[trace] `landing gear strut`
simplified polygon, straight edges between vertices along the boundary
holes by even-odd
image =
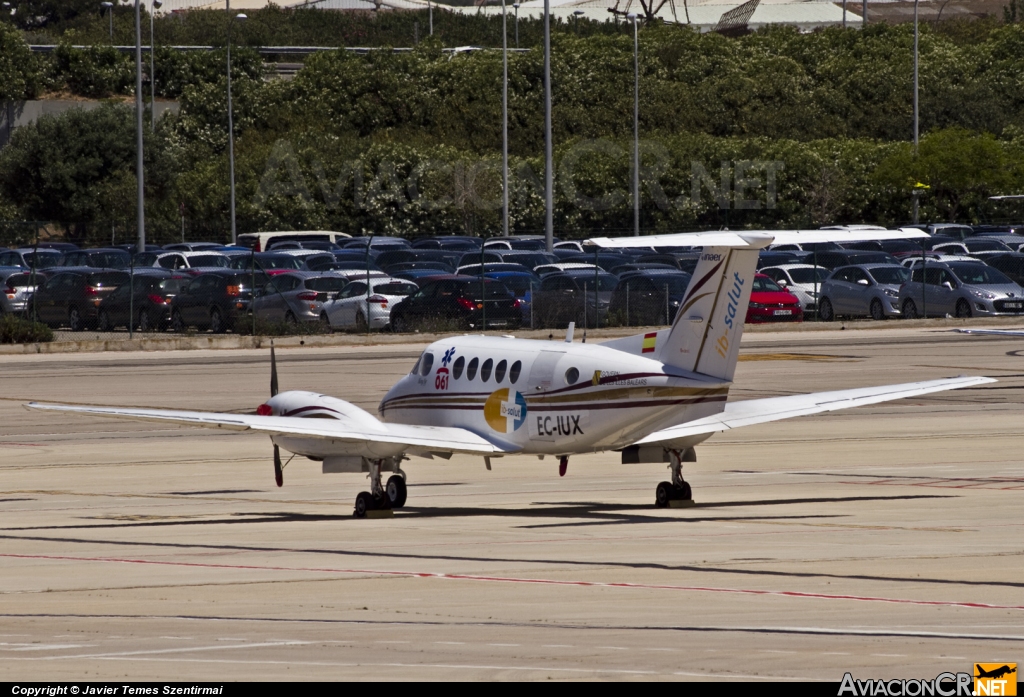
[[[656,498],[655,505],[662,508],[672,506],[674,502],[680,502],[676,505],[687,503],[692,506],[692,491],[690,485],[682,478],[682,462],[696,462],[695,452],[691,447],[683,451],[677,449],[669,450],[669,467],[671,471],[671,482],[660,482],[656,489]]]
[[[369,460],[370,492],[361,492],[357,495],[355,503],[354,516],[358,518],[366,517],[370,511],[389,511],[394,508],[400,508],[404,506],[407,498],[406,475],[399,467],[402,458],[388,458],[382,459]],[[394,473],[387,481],[386,486],[382,484],[382,468],[390,465]]]

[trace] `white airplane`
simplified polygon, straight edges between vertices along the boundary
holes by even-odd
[[[254,415],[31,403],[27,407],[270,434],[277,485],[283,484],[280,448],[321,463],[324,472],[369,472],[370,491],[357,494],[354,515],[402,507],[406,501],[405,475],[399,465],[410,456],[450,458],[455,453],[483,456],[489,470],[492,458],[512,454],[551,455],[560,459],[559,474],[564,475],[571,455],[612,450],[620,451],[623,463],[668,463],[672,479],[657,485],[655,502],[661,507],[692,499],[691,488],[682,475],[683,462],[696,462],[695,446],[719,431],[798,416],[830,411],[993,382],[989,377],[964,377],[727,403],[759,251],[773,242],[796,243],[927,236],[918,230],[717,232],[642,237],[644,246],[702,246],[702,254],[671,328],[597,344],[573,343],[571,326],[564,343],[491,336],[457,336],[428,345],[409,372],[386,393],[378,408],[379,418],[342,399],[307,391],[278,392],[276,364],[272,348],[271,397]],[[637,246],[637,238],[591,240],[603,248]],[[386,471],[394,473],[384,484],[382,480]]]

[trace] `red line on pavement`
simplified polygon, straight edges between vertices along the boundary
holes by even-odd
[[[98,562],[222,569],[324,573],[338,574],[375,575],[472,581],[582,587],[596,587],[653,590],[663,590],[751,595],[781,596],[793,598],[874,602],[926,606],[959,607],[981,609],[1024,610],[1024,606],[1000,605],[979,602],[928,600],[788,591],[715,587],[689,586],[619,582],[604,582],[508,577],[409,571],[394,571],[375,569],[346,569],[315,567],[298,567],[243,565],[169,561],[108,557],[88,557],[53,555],[0,554],[4,558]]]

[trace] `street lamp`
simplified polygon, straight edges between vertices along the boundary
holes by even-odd
[[[913,132],[915,161],[918,155],[919,137],[919,51],[918,0],[914,0],[914,43],[913,86]],[[915,189],[913,200],[913,221],[915,225],[919,222],[919,197]]]
[[[428,0],[429,25],[429,33],[432,37],[433,33],[433,4]]]
[[[163,3],[162,0],[153,0],[151,5],[150,14],[150,27],[151,31],[150,52],[151,63],[150,70],[151,94],[151,131],[155,131],[155,63],[154,14],[156,10],[161,8]]]
[[[518,10],[521,4],[517,2],[513,4],[515,15],[515,39],[516,47],[518,50],[519,46],[518,20]]]
[[[630,13],[626,16],[633,22],[634,34],[634,140],[633,167],[633,192],[634,214],[634,235],[639,237],[640,231],[639,153],[639,127],[638,123],[639,103],[638,41],[638,17],[636,13]]]
[[[226,8],[229,16],[227,50],[227,96],[229,143],[229,166],[230,188],[230,213],[231,241],[233,245],[237,243],[235,175],[234,158],[233,111],[232,104],[231,77],[231,26],[236,19],[241,22],[247,19],[246,14],[239,14],[234,17],[230,16],[230,0],[226,0]]]
[[[109,26],[110,40],[113,44],[112,21],[112,14],[113,2],[105,1],[100,3],[101,7],[108,12],[109,20]]]
[[[546,251],[551,252],[553,248],[553,155],[551,101],[550,28],[550,0],[544,0],[544,27],[543,31],[544,53],[543,67],[544,77],[545,151],[545,227]]]
[[[502,0],[502,38],[503,78],[502,101],[502,127],[503,131],[502,154],[503,178],[503,235],[508,238],[509,232],[509,203],[508,180],[508,70],[507,37],[507,10],[505,0]]]
[[[144,205],[143,131],[142,63],[141,34],[141,6],[142,0],[135,0],[135,36],[136,88],[135,92],[136,100],[137,160],[137,210],[138,252],[144,252],[146,243]],[[129,320],[129,327],[133,323]]]
[[[579,29],[578,25],[579,17],[584,14],[584,11],[578,9],[573,12],[574,18],[575,31],[578,37],[579,35]]]

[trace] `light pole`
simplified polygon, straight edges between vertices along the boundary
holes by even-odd
[[[544,50],[543,68],[544,72],[545,145],[545,226],[546,250],[551,253],[553,245],[553,157],[551,99],[550,32],[550,0],[544,0],[544,28],[543,32]]]
[[[842,0],[842,25],[843,29],[847,29],[847,0]]]
[[[113,2],[105,1],[100,3],[101,7],[107,11],[109,20],[109,30],[110,40],[113,44],[112,21],[112,14]]]
[[[640,232],[639,152],[639,127],[638,123],[639,105],[639,82],[638,59],[638,17],[636,13],[629,13],[628,18],[633,21],[634,35],[634,140],[633,165],[633,192],[634,214],[634,236],[639,236]]]
[[[575,32],[579,37],[579,25],[578,27],[579,16],[584,14],[584,11],[578,9],[573,12],[574,18]]]
[[[150,52],[151,63],[150,70],[151,94],[151,131],[155,131],[155,49],[154,16],[155,11],[163,6],[162,0],[153,0],[151,4],[150,13],[150,27],[151,31]]]
[[[229,167],[230,189],[230,214],[231,242],[234,246],[237,242],[235,173],[234,154],[233,113],[231,83],[231,27],[234,20],[245,21],[248,17],[242,13],[234,17],[230,16],[230,0],[226,0],[226,7],[229,19],[228,24],[227,59],[227,98],[229,141]]]
[[[144,205],[143,126],[142,65],[141,34],[141,6],[142,0],[135,0],[135,35],[136,88],[135,92],[136,100],[137,160],[137,217],[138,239],[138,252],[144,252],[146,243]]]
[[[913,131],[915,160],[917,159],[919,142],[919,51],[918,0],[914,0],[914,54],[913,77]],[[913,199],[913,221],[915,225],[919,222],[919,196],[915,188]]]
[[[505,0],[502,0],[502,14],[503,78],[502,101],[502,125],[503,139],[502,143],[503,195],[502,209],[503,220],[503,235],[508,238],[509,232],[509,203],[508,180],[508,83],[507,28],[507,12]]]
[[[429,25],[429,33],[432,37],[433,33],[433,4],[428,0]]]
[[[518,50],[519,46],[518,19],[518,10],[521,4],[517,2],[518,3],[513,3],[513,6],[515,14],[515,39],[516,47]]]

